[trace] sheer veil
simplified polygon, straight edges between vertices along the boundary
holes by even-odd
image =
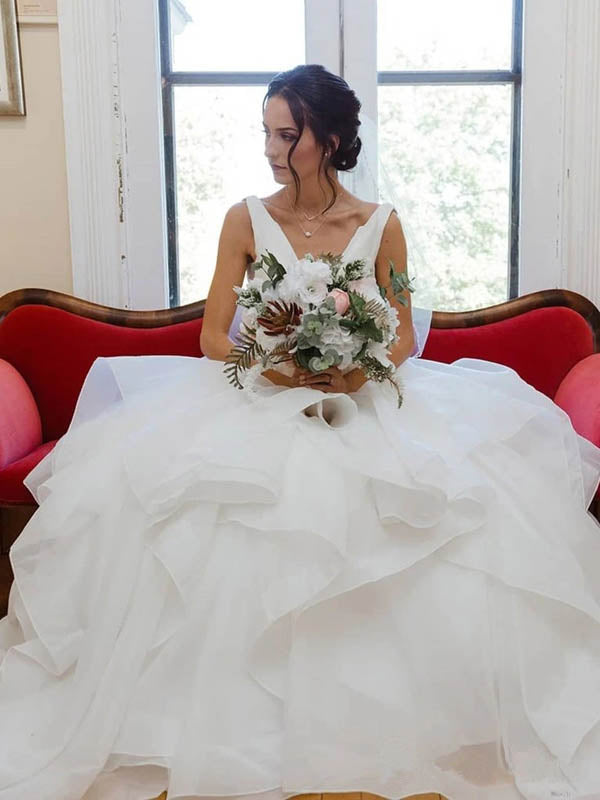
[[[338,171],[337,178],[346,189],[362,199],[376,203],[391,202],[400,218],[407,242],[408,258],[408,272],[411,278],[415,278],[414,284],[418,285],[418,275],[424,261],[417,237],[414,233],[409,216],[402,213],[403,203],[398,195],[381,159],[377,155],[377,128],[373,120],[365,113],[359,112],[360,123],[359,134],[362,144],[355,169],[348,171]],[[416,348],[412,355],[416,357],[422,354],[431,325],[432,310],[412,305],[412,315],[416,341]]]

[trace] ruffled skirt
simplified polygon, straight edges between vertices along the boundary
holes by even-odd
[[[261,378],[254,396],[230,387],[218,361],[172,356],[97,358],[87,376],[69,430],[24,481],[40,505],[10,551],[15,576],[7,617],[0,622],[0,800],[144,800],[169,788],[169,799],[221,797],[283,800],[299,793],[365,791],[391,798],[436,791],[450,800],[571,800],[600,797],[600,526],[587,510],[600,480],[600,450],[575,433],[566,414],[509,369],[467,358],[450,365],[410,358],[397,370],[405,391],[402,409],[388,385],[367,384],[353,395],[276,387]]]

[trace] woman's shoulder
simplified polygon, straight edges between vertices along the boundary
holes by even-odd
[[[222,228],[223,230],[222,234],[231,239],[235,240],[237,246],[243,250],[249,260],[251,256],[253,237],[252,222],[247,203],[245,197],[243,199],[232,204],[227,210],[225,214]]]
[[[243,200],[233,203],[227,210],[224,216],[223,229],[229,233],[234,232],[239,236],[245,236],[251,229],[251,220],[248,208],[244,198]]]

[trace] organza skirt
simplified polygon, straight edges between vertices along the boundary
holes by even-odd
[[[222,797],[282,800],[304,793],[365,791],[392,799],[432,791],[452,800],[572,800],[600,795],[600,526],[587,510],[600,479],[600,450],[575,433],[566,414],[507,368],[466,358],[449,365],[411,358],[396,371],[405,392],[400,410],[393,387],[368,383],[352,396],[278,387],[261,378],[256,396],[232,388],[222,373],[222,362],[175,356],[97,358],[88,374],[69,430],[24,481],[40,504],[10,552],[15,576],[7,617],[0,622],[0,800],[146,800],[168,787],[169,798]]]

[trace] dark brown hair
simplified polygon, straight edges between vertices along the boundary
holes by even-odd
[[[358,132],[360,121],[358,117],[362,104],[346,81],[319,64],[303,64],[278,74],[270,81],[263,103],[263,113],[268,99],[278,95],[286,100],[299,133],[298,139],[293,143],[288,153],[288,166],[294,179],[297,201],[300,190],[300,177],[289,162],[306,124],[311,129],[316,141],[322,148],[319,171],[327,159],[325,153],[327,146],[334,150],[327,162],[338,170],[345,171],[355,168],[362,145]],[[336,188],[325,170],[325,176],[332,189],[334,195],[328,209],[334,204],[337,197]],[[335,150],[334,134],[340,137],[339,147]]]

